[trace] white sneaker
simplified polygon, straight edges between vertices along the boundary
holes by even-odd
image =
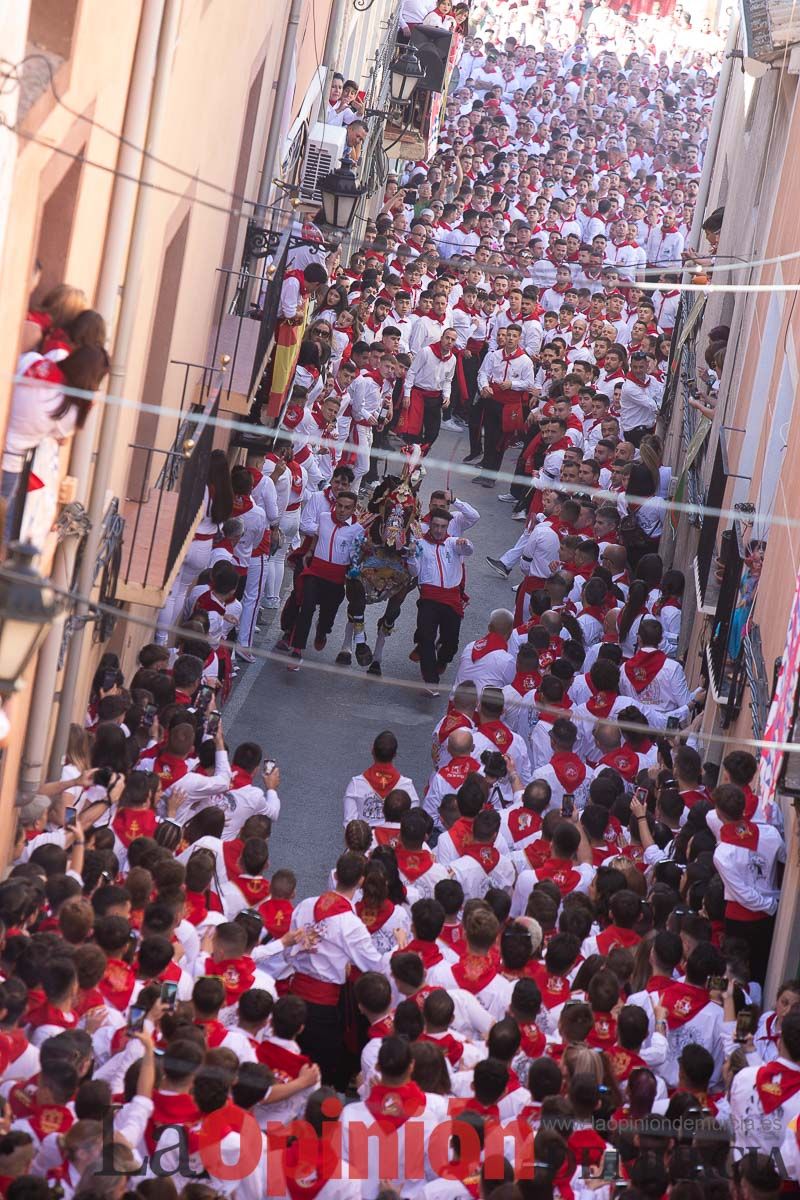
[[[457,425],[453,419],[448,419],[441,422],[441,428],[448,431],[461,432],[461,428]]]
[[[514,503],[516,498],[510,493],[503,494],[499,494],[496,498],[499,502],[506,503]]]
[[[278,609],[280,606],[280,599],[276,596],[266,596],[262,602],[262,608],[267,609]]]
[[[519,511],[519,512],[512,514],[512,520],[519,521],[525,521],[527,514],[523,511]]]

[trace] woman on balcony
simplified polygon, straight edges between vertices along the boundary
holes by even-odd
[[[193,538],[166,602],[158,617],[155,641],[160,644],[167,644],[170,627],[176,624],[187,594],[199,575],[209,567],[214,540],[223,522],[229,519],[233,511],[233,493],[227,457],[223,450],[213,450],[210,459],[208,480],[204,493],[202,515]]]
[[[49,437],[62,444],[84,425],[92,404],[92,393],[96,392],[109,369],[108,355],[102,346],[86,346],[78,348],[57,364],[38,355],[22,355],[18,372],[22,377],[13,389],[10,415],[2,464],[2,477],[0,493],[7,503],[5,529],[6,541],[15,533],[20,499],[20,487],[27,456]],[[67,389],[75,389],[84,395],[67,394]]]

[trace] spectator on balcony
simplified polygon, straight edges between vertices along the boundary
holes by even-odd
[[[422,25],[429,27],[434,27],[450,32],[454,31],[456,22],[453,13],[453,7],[452,0],[438,0],[436,7],[423,18]]]
[[[58,284],[45,295],[39,308],[32,308],[28,313],[23,326],[22,339],[22,353],[40,348],[44,334],[63,329],[71,323],[88,305],[85,293],[80,289],[67,284]]]
[[[23,355],[23,379],[14,386],[2,465],[1,496],[7,501],[6,524],[6,538],[12,535],[16,527],[20,482],[27,454],[36,449],[46,438],[54,438],[60,445],[83,427],[92,404],[92,396],[65,394],[64,389],[75,389],[84,393],[92,393],[97,390],[108,371],[109,361],[105,350],[98,346],[83,346],[57,364],[39,356]]]
[[[350,156],[353,161],[357,162],[360,156],[362,146],[367,136],[368,130],[366,122],[361,119],[356,119],[347,127],[346,142],[346,146],[349,150]]]
[[[301,342],[299,352],[295,378],[295,386],[302,386],[307,392],[305,403],[306,407],[310,406],[321,394],[324,386],[320,346],[318,342],[309,337]]]
[[[363,99],[359,99],[359,93],[358,84],[352,80],[346,80],[341,84],[335,77],[337,88],[341,89],[338,101],[334,104],[330,99],[334,91],[333,85],[329,96],[328,111],[326,123],[332,126],[348,126],[363,116],[364,108]]]
[[[59,362],[66,358],[69,354],[83,346],[95,346],[104,347],[107,339],[107,332],[105,320],[99,312],[86,308],[72,321],[62,328],[52,330],[45,333],[42,343],[41,352],[44,357],[54,362]]]
[[[301,325],[304,319],[307,300],[315,296],[322,284],[328,284],[327,269],[318,262],[314,262],[303,268],[286,272],[281,289],[278,317],[294,325]]]
[[[435,6],[435,0],[403,0],[399,16],[400,27],[404,34],[409,34],[418,25],[422,23]]]
[[[332,326],[336,323],[338,316],[348,308],[348,302],[347,289],[341,284],[334,284],[328,288],[324,298],[317,307],[313,315],[314,322],[326,321]]]
[[[233,512],[233,493],[229,468],[225,452],[221,449],[212,451],[209,466],[209,474],[203,497],[202,516],[164,607],[159,614],[155,641],[159,644],[167,644],[170,626],[176,624],[187,594],[199,575],[209,567],[215,537],[223,523],[230,518]]]

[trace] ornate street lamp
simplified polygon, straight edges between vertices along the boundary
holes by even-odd
[[[59,604],[52,590],[32,564],[38,552],[30,543],[13,543],[9,548],[10,556],[0,567],[0,694],[9,695],[19,688],[21,678],[29,662],[43,641],[59,610]]]
[[[323,211],[326,224],[341,231],[347,231],[351,226],[359,200],[366,193],[366,188],[357,183],[351,160],[346,155],[336,170],[319,180]]]
[[[420,80],[425,74],[415,49],[409,45],[400,56],[390,67],[390,92],[391,98],[395,103],[404,105],[408,104]]]

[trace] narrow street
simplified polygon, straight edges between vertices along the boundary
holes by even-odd
[[[289,673],[281,661],[262,660],[244,669],[225,711],[226,736],[232,747],[245,740],[256,740],[280,765],[282,812],[271,839],[271,870],[288,865],[298,874],[298,898],[322,889],[342,838],[342,797],[355,767],[368,767],[373,738],[384,729],[394,730],[400,742],[398,769],[412,777],[420,793],[430,770],[430,734],[443,711],[455,666],[446,674],[439,700],[423,696],[418,666],[408,660],[417,604],[413,595],[405,604],[396,631],[388,641],[383,661],[383,679],[376,679],[355,666],[348,669],[333,666],[344,633],[345,605],[341,609],[333,635],[321,655],[309,649],[301,672]],[[496,501],[498,490],[487,491],[471,482],[478,468],[465,475],[453,474],[450,482],[455,492],[481,510],[481,522],[468,534],[476,549],[467,567],[467,590],[471,598],[462,627],[461,647],[484,631],[486,615],[493,607],[514,606],[511,585],[498,578],[486,565],[485,555],[499,553],[515,540],[522,525],[510,520],[510,506]],[[467,446],[466,436],[443,432],[434,447],[438,457],[460,463]],[[423,510],[431,491],[446,485],[446,472],[441,467],[430,470],[422,485]],[[276,640],[277,613],[268,613],[257,643],[261,649],[270,649]],[[368,638],[373,645],[375,625],[382,608],[374,605],[367,613]],[[315,669],[317,663],[325,664],[325,672]]]

